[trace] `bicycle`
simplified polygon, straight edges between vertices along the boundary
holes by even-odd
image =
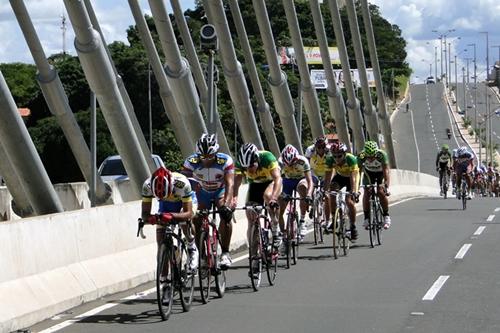
[[[317,184],[319,185],[314,185],[314,189],[312,197],[313,204],[312,202],[311,208],[309,212],[309,217],[313,220],[314,234],[314,242],[316,246],[319,243],[323,243],[323,230],[322,226],[324,213],[323,210],[324,200],[325,200],[323,191],[321,185]]]
[[[289,202],[287,206],[287,216],[285,240],[286,264],[286,268],[289,270],[290,266],[291,261],[293,265],[297,265],[297,260],[299,248],[300,236],[298,232],[298,215],[296,202],[301,200],[300,197],[285,195],[287,194],[282,194],[282,197],[285,201]]]
[[[338,257],[338,252],[340,252],[340,248],[342,248],[343,255],[347,256],[349,252],[351,240],[350,239],[350,229],[347,229],[346,224],[349,220],[348,213],[348,208],[345,200],[347,195],[352,195],[346,191],[339,190],[337,191],[329,191],[328,194],[336,196],[336,208],[334,213],[333,226],[333,254],[335,259],[339,258]]]
[[[200,287],[200,291],[202,303],[206,304],[209,300],[211,286],[215,284],[215,291],[220,299],[224,296],[226,285],[226,271],[222,269],[219,264],[221,253],[221,242],[217,226],[217,219],[216,214],[220,213],[216,208],[213,201],[209,209],[199,210],[197,214],[201,219],[200,233],[198,251],[199,249],[199,259],[198,278]]]
[[[460,183],[458,187],[460,190],[460,194],[459,192],[457,196],[459,200],[460,198],[462,202],[462,209],[465,210],[466,210],[467,204],[467,198],[468,188],[467,181],[463,179],[464,175],[463,174],[460,180],[461,184]]]
[[[179,226],[188,222],[179,222],[173,221],[165,225],[164,234],[164,238],[158,248],[157,255],[156,283],[157,297],[157,303],[162,320],[167,320],[171,314],[173,301],[175,295],[174,291],[178,291],[183,311],[185,312],[189,311],[191,306],[194,290],[194,282],[196,271],[192,271],[189,266],[189,256],[186,243],[182,236],[182,232]],[[137,237],[146,238],[142,229],[146,223],[139,217],[138,226]],[[158,214],[156,219],[159,220]]]
[[[372,247],[373,249],[376,241],[379,246],[382,243],[381,238],[381,232],[383,228],[383,224],[384,218],[382,209],[378,195],[378,189],[380,185],[377,183],[373,183],[375,184],[362,185],[365,189],[365,191],[369,190],[370,194],[369,200],[370,212],[368,228],[371,249]]]
[[[441,193],[443,194],[443,198],[446,199],[447,199],[447,193],[449,184],[447,183],[449,182],[448,175],[448,170],[446,169],[440,169],[439,172],[440,172],[441,180]]]
[[[271,231],[271,221],[267,213],[266,207],[261,205],[250,205],[234,209],[239,210],[250,210],[257,216],[250,226],[252,229],[249,234],[250,235],[249,244],[249,274],[253,290],[258,292],[262,279],[262,271],[266,270],[268,281],[270,285],[274,285],[277,274],[277,264],[279,255],[279,251],[273,247],[273,237]]]

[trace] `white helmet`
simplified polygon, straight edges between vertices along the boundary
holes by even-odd
[[[458,156],[459,156],[463,155],[467,153],[467,148],[464,146],[463,146],[459,148],[457,152]]]
[[[293,146],[293,145],[289,144],[282,150],[281,155],[282,160],[285,165],[290,165],[294,163],[297,158],[299,153],[297,149]]]
[[[219,149],[219,145],[215,134],[203,134],[197,142],[196,145],[196,153],[200,155],[213,155],[217,153]]]
[[[238,155],[238,160],[242,168],[247,168],[249,167],[258,160],[258,149],[256,145],[251,143],[245,143],[240,149]]]

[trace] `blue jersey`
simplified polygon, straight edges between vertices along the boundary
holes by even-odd
[[[204,166],[198,155],[199,154],[193,154],[186,159],[183,165],[183,173],[195,179],[205,191],[214,191],[224,187],[225,186],[224,179],[226,174],[234,174],[234,166],[233,159],[228,155],[224,153],[217,153],[214,162],[208,167]]]

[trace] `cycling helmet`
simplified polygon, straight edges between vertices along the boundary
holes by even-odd
[[[245,143],[240,149],[238,155],[238,160],[242,168],[247,168],[249,167],[258,160],[258,149],[256,145],[251,143]]]
[[[364,151],[367,156],[375,156],[378,150],[378,144],[374,141],[367,141],[365,142]]]
[[[449,151],[449,147],[448,144],[443,144],[441,148],[443,151]]]
[[[457,155],[460,156],[465,154],[466,152],[467,154],[467,148],[465,146],[461,146],[463,147],[458,148]]]
[[[282,162],[286,165],[290,165],[294,163],[296,161],[299,154],[298,150],[293,146],[293,145],[289,144],[282,150],[281,154]]]
[[[324,136],[320,136],[316,138],[314,144],[315,148],[322,148],[326,147],[326,137]]]
[[[157,199],[162,200],[168,197],[172,193],[173,189],[172,173],[164,167],[159,167],[153,174],[151,178],[151,189],[154,195]]]
[[[335,142],[333,143],[332,143],[330,148],[332,153],[335,154],[339,154],[347,152],[348,148],[347,147],[344,143],[340,142]]]
[[[215,134],[203,134],[197,142],[196,145],[196,153],[200,155],[213,155],[217,153],[219,149],[219,145]]]

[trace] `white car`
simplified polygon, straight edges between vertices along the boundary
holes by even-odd
[[[426,80],[426,84],[434,84],[436,83],[434,78],[433,76],[429,76]]]
[[[101,164],[98,170],[98,174],[102,179],[104,181],[109,181],[116,180],[120,181],[129,179],[121,158],[119,155],[113,155],[107,157]],[[152,154],[153,161],[158,169],[161,166],[165,166],[163,161],[158,155]]]

